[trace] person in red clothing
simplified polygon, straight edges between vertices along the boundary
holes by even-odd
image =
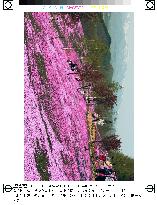
[[[100,156],[99,154],[99,159],[103,161],[106,161],[106,156],[102,154]]]

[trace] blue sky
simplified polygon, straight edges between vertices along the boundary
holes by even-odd
[[[134,36],[133,38],[134,31],[134,27],[133,23],[134,21],[133,17],[133,13],[112,13],[109,23],[108,29],[111,36],[112,41],[111,46],[111,63],[113,66],[114,72],[113,76],[113,80],[119,82],[124,87],[118,94],[118,105],[114,110],[118,112],[117,119],[115,124],[116,132],[122,139],[122,152],[130,157],[134,157],[134,104],[133,106],[134,100],[134,88],[133,84],[134,74],[133,69],[134,71]]]

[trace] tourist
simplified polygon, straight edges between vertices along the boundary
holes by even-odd
[[[102,154],[100,154],[99,157],[100,160],[105,161],[106,161],[106,156]]]
[[[68,63],[72,71],[76,71],[75,70],[77,71],[78,67],[77,64],[73,63],[71,60],[67,60]]]
[[[100,174],[108,175],[112,174],[111,170],[107,169],[109,168],[104,167],[103,169],[96,169],[96,172]]]
[[[103,175],[98,175],[97,177],[96,175],[95,181],[105,181],[106,177],[104,175],[102,176]]]

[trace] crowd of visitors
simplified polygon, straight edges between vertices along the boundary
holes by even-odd
[[[95,181],[116,181],[117,179],[116,174],[114,170],[110,161],[109,162],[109,157],[104,154],[100,154],[100,155],[96,157],[96,176]]]
[[[108,156],[108,155],[107,151],[105,154],[101,154],[95,158],[96,170],[96,174],[95,181],[116,181],[117,179],[115,171],[113,169],[112,165]],[[76,63],[72,62],[72,60],[67,60],[68,63],[71,70],[72,71],[78,71],[78,67]],[[97,122],[97,123],[101,120],[99,115],[95,113],[93,113],[92,116],[92,122]],[[103,120],[103,124],[106,123],[104,124],[112,123],[112,121],[107,120]],[[84,88],[89,87],[89,84],[88,86],[84,86]],[[79,87],[78,90],[80,89]]]

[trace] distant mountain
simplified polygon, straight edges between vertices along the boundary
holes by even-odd
[[[98,21],[94,22],[90,19],[84,18],[84,16],[82,16],[81,21],[83,28],[84,33],[89,39],[93,39],[96,35],[96,37],[101,39],[104,40],[105,43],[110,47],[111,42],[111,38],[107,28],[103,20],[103,15],[101,13],[97,13],[98,19]]]

